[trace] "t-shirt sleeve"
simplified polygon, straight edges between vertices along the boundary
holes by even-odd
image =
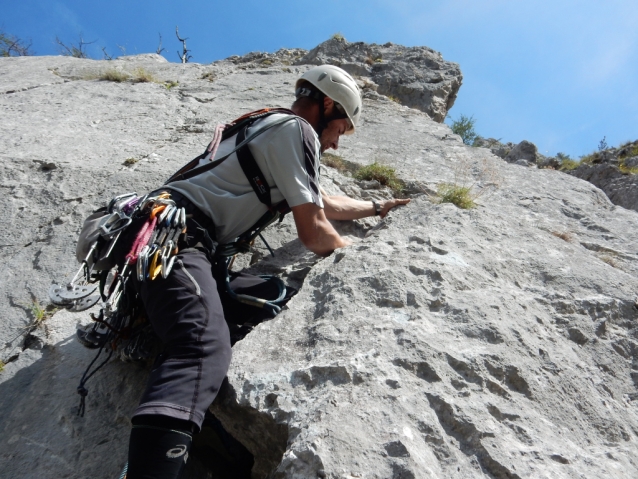
[[[274,128],[263,151],[269,169],[276,186],[291,207],[307,203],[314,203],[323,209],[323,203],[319,187],[320,162],[319,143],[312,127],[304,121],[298,119],[287,122],[280,126]],[[251,148],[252,154],[259,154]]]

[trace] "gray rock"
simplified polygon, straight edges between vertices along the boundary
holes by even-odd
[[[627,143],[621,147],[596,152],[584,158],[576,169],[566,172],[572,175],[590,182],[604,191],[613,203],[622,207],[638,211],[638,175],[627,170],[638,167],[638,141]]]
[[[406,47],[390,43],[379,45],[360,42],[351,43],[343,39],[333,38],[321,44],[296,61],[297,65],[311,64],[318,65],[327,63],[337,65],[350,73],[374,84],[374,89],[380,94],[395,98],[400,103],[427,113],[434,121],[443,122],[453,105],[462,82],[462,74],[458,64],[443,60],[441,54],[427,47]]]
[[[365,98],[365,120],[354,137],[343,138],[338,152],[350,163],[364,165],[378,160],[394,167],[414,196],[411,204],[392,212],[387,218],[335,223],[355,244],[323,259],[310,254],[299,243],[290,217],[266,233],[276,258],[261,245],[235,262],[255,272],[277,274],[301,290],[278,317],[262,324],[235,346],[228,384],[212,408],[227,430],[255,455],[254,477],[302,478],[475,477],[638,477],[638,385],[638,311],[633,307],[638,286],[638,213],[613,205],[602,191],[585,181],[548,169],[525,169],[506,163],[486,149],[466,147],[450,131],[421,112],[371,94]],[[31,479],[46,477],[117,477],[125,461],[130,419],[149,367],[111,361],[90,381],[86,417],[77,417],[77,383],[93,355],[74,339],[75,324],[89,322],[88,315],[58,311],[36,327],[31,309],[34,299],[45,306],[49,284],[71,276],[76,268],[74,243],[84,217],[117,193],[149,191],[208,144],[215,125],[262,106],[289,106],[295,80],[308,66],[244,63],[237,58],[209,65],[162,63],[149,58],[112,62],[50,57],[0,58],[0,182],[4,228],[0,234],[4,280],[0,284],[0,359],[6,363],[0,375],[0,460],[3,476]],[[467,211],[431,199],[439,183],[475,184],[479,207]],[[169,89],[162,83],[115,83],[84,78],[112,66],[149,69],[160,81],[179,81]],[[351,178],[325,166],[321,185],[331,194],[388,198],[388,189],[364,190]],[[188,478],[215,477],[192,458]]]
[[[568,171],[569,174],[590,182],[605,192],[605,193],[614,204],[633,210],[638,211],[638,175],[627,175],[622,173],[616,164],[607,163],[591,164],[593,165],[582,164],[574,170]]]
[[[506,161],[511,162],[516,162],[519,160],[526,160],[531,163],[536,163],[538,158],[538,153],[536,145],[528,141],[524,140],[514,146],[505,158]]]
[[[521,166],[529,167],[532,166],[536,166],[534,163],[524,159],[520,159],[515,161],[514,164]]]
[[[634,157],[627,158],[624,160],[624,164],[625,166],[630,168],[634,168],[638,167],[638,156],[632,156]]]

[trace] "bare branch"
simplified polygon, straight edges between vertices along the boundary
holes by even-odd
[[[65,56],[70,56],[76,58],[90,58],[86,50],[86,46],[95,43],[95,41],[87,42],[84,41],[81,35],[79,41],[76,45],[72,43],[68,45],[61,41],[57,35],[55,41],[58,45],[60,49],[60,53]]]
[[[186,44],[186,40],[188,40],[188,38],[183,38],[185,39],[180,38],[178,30],[178,28],[176,25],[176,35],[179,41],[182,42],[183,50],[182,54],[181,55],[178,51],[177,53],[182,63],[187,63],[192,57],[193,56],[189,55],[190,50],[187,49]]]
[[[162,52],[166,50],[162,47],[162,36],[160,32],[159,34],[159,44],[156,51],[156,54],[161,55]]]
[[[102,47],[102,50],[104,55],[104,59],[107,60],[112,60],[112,56],[107,53],[105,47]]]
[[[33,55],[33,53],[30,49],[32,43],[24,44],[22,40],[13,35],[4,33],[5,32],[0,31],[0,57],[25,56]]]

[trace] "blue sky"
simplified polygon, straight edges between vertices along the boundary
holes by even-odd
[[[59,53],[54,41],[57,34],[66,43],[76,42],[81,34],[85,41],[96,41],[87,48],[92,57],[102,58],[102,46],[113,56],[121,55],[120,45],[129,54],[154,52],[158,45],[158,32],[163,35],[164,56],[170,61],[178,61],[177,51],[180,47],[174,33],[176,24],[187,40],[195,62],[206,63],[235,54],[298,47],[310,49],[339,31],[349,40],[379,43],[392,42],[408,46],[425,45],[441,52],[445,59],[459,63],[465,77],[455,107],[449,112],[454,119],[462,114],[475,116],[477,133],[515,143],[524,139],[534,142],[543,154],[568,153],[574,158],[595,150],[603,136],[611,147],[625,141],[638,139],[638,1],[634,0],[400,0],[244,1],[240,2],[140,0],[46,0],[0,0],[0,26],[4,31],[32,41],[32,47],[37,55],[54,55]]]

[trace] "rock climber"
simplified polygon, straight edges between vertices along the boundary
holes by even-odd
[[[167,278],[138,283],[138,287],[149,320],[165,347],[152,368],[147,387],[133,416],[129,447],[127,479],[176,479],[187,460],[193,435],[200,430],[207,409],[216,397],[231,361],[231,343],[218,292],[216,279],[211,272],[215,247],[231,241],[254,224],[269,209],[258,198],[238,160],[236,152],[214,169],[189,179],[174,181],[161,189],[186,208],[195,226],[189,226],[171,273]],[[287,116],[293,119],[277,125],[250,141],[249,149],[270,188],[270,195],[273,205],[285,199],[292,212],[299,239],[311,251],[323,257],[352,242],[339,235],[329,220],[349,220],[378,215],[383,218],[394,207],[408,203],[409,199],[393,199],[382,201],[362,201],[340,196],[328,196],[319,186],[319,162],[322,151],[338,148],[340,136],[354,133],[362,110],[361,94],[355,80],[341,68],[325,65],[312,68],[300,77],[295,86],[296,99],[289,112],[278,112],[255,121],[248,130],[247,136]],[[221,141],[215,155],[215,159],[234,150],[236,137]]]

